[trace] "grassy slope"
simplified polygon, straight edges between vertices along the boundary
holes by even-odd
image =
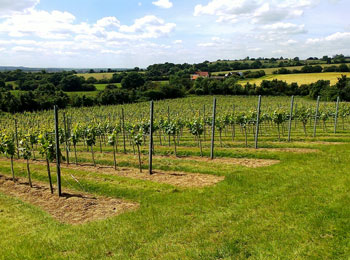
[[[321,154],[306,154],[276,153],[281,163],[273,166],[257,169],[213,164],[180,162],[174,164],[168,158],[167,168],[175,170],[187,169],[194,171],[205,168],[206,173],[226,176],[226,180],[216,186],[202,189],[181,189],[166,185],[118,177],[63,170],[64,185],[79,190],[79,186],[70,179],[68,173],[72,173],[79,178],[87,191],[98,194],[129,199],[140,202],[142,207],[137,211],[102,221],[74,227],[57,223],[46,213],[37,208],[0,194],[0,237],[6,237],[0,241],[0,259],[103,259],[112,256],[116,259],[244,259],[249,257],[253,259],[345,259],[350,253],[348,238],[350,234],[349,214],[350,168],[348,161],[350,154],[350,144],[327,146],[306,144],[302,146],[319,147]],[[45,167],[32,165],[34,180],[46,180]],[[10,175],[9,162],[0,162],[0,172]],[[15,171],[25,177],[24,165],[16,164]]]
[[[239,83],[244,84],[248,82],[259,85],[264,80],[271,80],[276,79],[280,80],[285,81],[290,84],[291,83],[296,82],[300,85],[301,84],[308,84],[316,82],[319,80],[330,80],[331,84],[335,84],[338,80],[338,79],[341,75],[345,75],[350,76],[350,73],[343,73],[337,72],[335,73],[320,73],[298,74],[276,75],[269,75],[256,79],[247,79],[239,81]]]

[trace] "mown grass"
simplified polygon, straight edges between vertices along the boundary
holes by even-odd
[[[70,172],[80,180],[84,190],[96,194],[138,201],[141,205],[139,210],[108,219],[79,226],[73,226],[58,223],[42,210],[0,193],[0,238],[0,259],[193,259],[347,259],[350,254],[349,238],[350,234],[350,207],[350,181],[348,160],[350,155],[350,143],[341,145],[309,145],[319,149],[320,153],[308,154],[276,153],[281,163],[268,167],[254,169],[243,167],[230,167],[194,161],[190,165],[185,161],[167,164],[169,170],[185,169],[195,172],[205,167],[208,174],[225,175],[227,179],[216,186],[198,189],[178,188],[168,185],[95,173],[63,169],[64,188],[82,190],[81,186],[68,177]],[[40,165],[32,165],[34,181],[46,181],[45,167]],[[2,174],[10,175],[9,162],[0,161],[0,170]],[[25,164],[16,163],[15,168],[16,174],[25,177]],[[164,164],[165,160],[156,164]]]

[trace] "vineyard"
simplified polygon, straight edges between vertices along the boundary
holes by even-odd
[[[277,187],[265,182],[269,172],[279,169],[275,183],[288,190],[284,178],[296,178],[290,189],[299,189],[300,180],[289,170],[288,162],[301,174],[308,170],[314,178],[316,173],[311,170],[318,164],[327,165],[327,159],[316,160],[319,153],[334,149],[345,146],[349,140],[350,124],[350,104],[345,102],[322,102],[296,97],[265,97],[217,96],[213,103],[213,97],[205,96],[143,103],[59,110],[56,116],[54,110],[29,113],[0,115],[0,172],[6,176],[8,182],[15,182],[27,185],[29,190],[38,190],[36,185],[45,185],[52,196],[63,195],[66,190],[120,198],[139,203],[141,208],[134,204],[129,207],[135,210],[121,215],[116,219],[126,224],[120,230],[123,234],[130,231],[128,226],[136,220],[140,226],[148,225],[142,220],[144,213],[149,222],[153,213],[157,219],[146,230],[166,225],[163,215],[169,217],[175,229],[183,228],[177,218],[181,219],[188,226],[192,217],[200,222],[200,215],[192,216],[192,212],[209,214],[210,209],[217,208],[210,199],[211,189],[220,207],[233,202],[233,197],[227,194],[231,190],[238,197],[254,192],[253,182],[259,192],[250,203],[265,203],[260,189],[271,189],[276,197]],[[208,259],[226,255],[225,250],[233,250],[235,242],[231,241],[228,249],[223,245],[223,252],[214,252],[212,247],[208,247]],[[237,257],[244,253],[244,245],[249,239],[243,237],[237,240]],[[102,221],[103,229],[118,225],[112,218]],[[135,232],[125,243],[133,244],[129,239],[142,243]],[[52,220],[44,216],[45,222],[49,223],[51,233],[59,227],[52,227]],[[305,157],[315,164],[302,169]],[[102,248],[98,248],[95,257],[108,253]],[[100,227],[92,222],[86,226],[94,231]],[[318,248],[311,252],[318,257],[323,248]],[[129,248],[122,255],[130,255],[133,249]],[[217,223],[205,230],[208,235]],[[158,254],[166,255],[165,245]],[[176,239],[179,244],[173,246],[172,253],[182,243]],[[0,194],[0,201],[6,205],[4,196]],[[221,194],[227,198],[226,203],[220,199]],[[0,222],[4,220],[0,205]],[[60,222],[66,222],[67,217],[60,217]],[[200,236],[194,226],[194,236]],[[212,220],[223,217],[218,213]],[[320,185],[323,177],[313,185]],[[207,192],[201,197],[200,189]],[[237,212],[244,210],[235,205]],[[144,252],[149,258],[153,253]],[[20,256],[29,256],[24,251]],[[234,214],[230,209],[226,214]],[[183,257],[187,251],[181,251]],[[203,198],[203,209],[200,203]]]
[[[346,103],[321,103],[303,99],[293,99],[293,104],[286,98],[267,97],[262,99],[259,118],[257,116],[257,98],[248,97],[218,97],[218,104],[215,108],[215,118],[210,98],[192,98],[169,101],[161,101],[155,103],[154,119],[152,131],[153,144],[152,149],[152,155],[169,156],[191,156],[210,157],[214,158],[214,146],[221,148],[246,148],[253,147],[258,148],[258,142],[260,138],[262,148],[277,147],[282,142],[310,140],[327,140],[336,135],[346,134],[349,130],[350,105]],[[61,110],[58,128],[58,138],[61,145],[60,156],[68,165],[89,162],[96,166],[96,153],[103,155],[108,159],[109,154],[113,154],[113,159],[102,163],[112,164],[117,169],[119,157],[122,159],[126,154],[136,154],[138,159],[137,166],[141,171],[149,166],[142,159],[142,155],[148,153],[150,130],[149,102],[128,105]],[[54,122],[54,112],[48,111],[35,113],[26,113],[14,115],[5,115],[1,117],[1,153],[10,158],[12,170],[14,158],[26,159],[29,185],[31,185],[30,166],[30,160],[42,159],[46,161],[49,170],[50,163],[57,159]],[[135,164],[123,162],[122,166],[135,166]],[[52,190],[50,169],[48,173],[50,185]],[[226,156],[220,149],[218,157]]]

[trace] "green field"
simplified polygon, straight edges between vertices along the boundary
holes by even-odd
[[[344,73],[337,72],[333,73],[316,73],[300,74],[296,74],[274,75],[268,75],[260,78],[254,79],[250,79],[240,80],[239,83],[241,84],[245,84],[248,82],[252,84],[260,85],[260,83],[264,80],[272,80],[276,79],[284,81],[288,83],[289,84],[295,82],[299,84],[299,85],[304,84],[308,84],[316,82],[319,80],[329,80],[331,83],[331,85],[335,84],[338,80],[338,78],[342,75],[350,76],[350,73]]]

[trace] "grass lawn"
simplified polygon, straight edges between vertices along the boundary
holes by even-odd
[[[227,177],[224,181],[214,186],[203,188],[183,188],[153,182],[97,173],[66,169],[62,170],[64,188],[87,191],[93,194],[125,199],[141,203],[138,210],[107,219],[82,225],[74,226],[59,223],[42,210],[12,197],[0,193],[0,238],[0,259],[197,259],[347,259],[350,254],[349,238],[350,234],[350,207],[350,179],[349,170],[350,144],[340,136],[332,139],[346,143],[335,145],[328,145],[317,143],[274,143],[280,147],[295,147],[299,146],[319,149],[318,153],[301,154],[297,153],[260,151],[249,150],[245,152],[246,157],[269,158],[279,159],[280,163],[269,167],[255,168],[196,161],[176,160],[167,157],[155,159],[155,168],[163,168],[174,171],[197,172]],[[46,169],[44,165],[32,165],[33,181],[46,181]],[[26,177],[25,164],[16,162],[15,169],[17,176]],[[0,173],[10,176],[9,161],[0,161]],[[110,155],[106,157],[96,151],[96,156],[101,160],[110,160]],[[71,179],[70,173],[79,179],[81,186]],[[234,157],[234,154],[225,153],[227,157]],[[194,149],[182,147],[184,151]],[[225,149],[217,148],[219,153]]]
[[[276,79],[280,80],[285,81],[290,84],[290,83],[297,82],[299,85],[304,84],[308,84],[316,82],[319,80],[330,80],[331,84],[332,85],[336,83],[341,75],[347,75],[349,78],[350,74],[350,73],[344,73],[336,72],[334,73],[317,73],[301,74],[297,74],[275,75],[269,75],[256,79],[250,79],[240,80],[239,83],[241,84],[245,84],[248,82],[252,84],[256,83],[254,84],[260,85],[260,83],[264,80],[272,80]]]

